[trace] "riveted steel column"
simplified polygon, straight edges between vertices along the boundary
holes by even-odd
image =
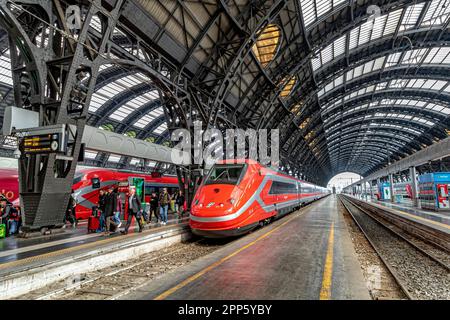
[[[416,169],[414,166],[409,168],[409,173],[411,181],[412,195],[413,206],[418,207],[419,203],[418,198],[418,190],[416,174]]]
[[[389,175],[389,183],[391,202],[395,202],[394,194],[393,189],[394,191],[393,186],[393,175],[391,172]]]

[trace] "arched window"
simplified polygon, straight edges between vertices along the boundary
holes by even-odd
[[[296,83],[297,78],[295,77],[297,76],[292,76],[289,80],[288,82],[284,81],[281,83],[285,83],[285,84],[280,94],[280,96],[284,98],[285,97],[289,96],[292,90],[292,89]]]
[[[263,67],[267,66],[274,58],[278,50],[279,46],[281,42],[280,40],[281,32],[280,28],[275,24],[269,24],[261,33],[252,48],[253,53]]]

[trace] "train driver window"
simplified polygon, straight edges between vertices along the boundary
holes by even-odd
[[[100,179],[98,178],[93,178],[91,179],[92,185],[92,189],[99,189],[100,187]]]
[[[206,180],[205,184],[221,184],[221,183],[237,185],[239,183],[240,179],[243,175],[244,165],[231,165],[225,164],[223,165],[217,164],[212,167]]]

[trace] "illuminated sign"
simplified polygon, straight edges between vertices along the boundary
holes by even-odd
[[[51,134],[44,134],[40,135],[28,136],[23,139],[23,147],[25,153],[49,153],[56,152],[60,151],[60,133],[53,133]]]

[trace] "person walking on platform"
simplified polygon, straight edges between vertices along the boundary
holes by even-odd
[[[136,194],[136,190],[133,186],[130,190],[128,201],[128,217],[125,229],[120,233],[125,234],[127,234],[133,218],[133,216],[138,223],[139,227],[139,232],[142,232],[143,227],[141,221],[142,207],[141,202],[139,198]]]
[[[183,208],[185,200],[182,190],[179,190],[177,194],[176,193],[175,204],[175,211],[178,217],[176,218],[180,219],[182,218],[183,210],[184,212]]]
[[[113,192],[116,198],[116,204],[117,202],[116,208],[114,214],[114,221],[117,225],[117,228],[120,228],[121,224],[121,220],[122,204],[122,200],[117,188],[115,188]]]
[[[158,223],[161,219],[158,211],[158,207],[159,201],[158,197],[154,191],[151,195],[150,200],[150,205],[149,220],[150,224],[151,222],[153,213],[155,215],[156,219],[156,223]]]
[[[113,219],[114,219],[114,215],[117,208],[117,197],[112,186],[110,186],[107,193],[105,197],[105,224],[106,226],[105,231],[105,235],[109,235],[110,233],[111,224],[113,224],[113,226],[114,230],[117,226]]]
[[[6,228],[6,235],[10,236],[14,234],[18,231],[18,228],[20,217],[18,210],[13,206],[11,202],[8,201],[6,197],[2,197],[0,200],[0,206],[1,212],[0,219],[0,223],[5,224]]]
[[[163,192],[161,193],[159,198],[160,210],[160,214],[162,222],[160,223],[165,226],[168,220],[168,209],[171,199],[171,198],[167,190],[167,188],[163,188]]]
[[[102,188],[99,192],[99,196],[98,207],[100,210],[100,224],[99,231],[101,232],[105,230],[105,205],[106,195],[104,190]]]
[[[76,228],[77,224],[77,222],[75,214],[76,201],[74,195],[74,190],[72,189],[69,201],[68,208],[66,209],[66,213],[64,219],[64,223],[65,225],[68,220],[71,224],[72,228]]]

